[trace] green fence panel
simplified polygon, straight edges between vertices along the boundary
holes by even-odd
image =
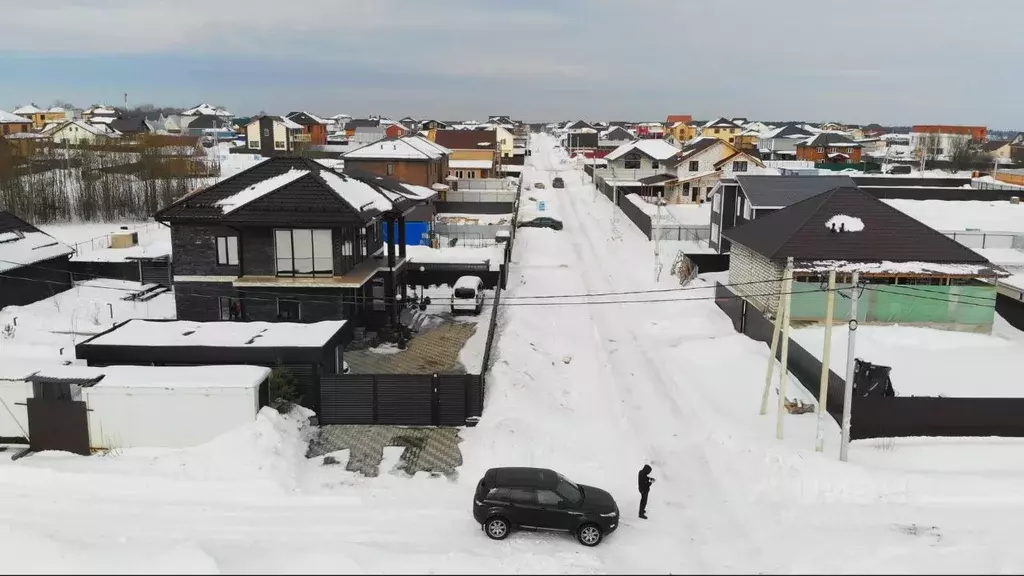
[[[858,309],[858,320],[863,322],[940,324],[991,325],[994,319],[996,294],[994,286],[869,285],[861,294]],[[793,321],[823,321],[827,305],[827,292],[822,284],[815,282],[795,282],[793,288],[791,315]],[[833,321],[840,322],[848,320],[850,316],[851,300],[851,284],[837,284]]]

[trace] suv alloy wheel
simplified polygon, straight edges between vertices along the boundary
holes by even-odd
[[[501,540],[507,537],[510,531],[508,522],[504,518],[498,517],[494,517],[487,520],[484,525],[485,531],[490,538],[496,540]]]
[[[580,543],[586,546],[591,547],[595,546],[601,542],[603,535],[601,529],[595,524],[590,523],[580,526],[577,532],[577,538]]]

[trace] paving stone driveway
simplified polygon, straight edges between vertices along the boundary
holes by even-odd
[[[317,435],[310,443],[306,458],[313,458],[341,450],[349,450],[348,471],[357,472],[369,477],[379,476],[384,447],[393,446],[405,447],[398,465],[399,469],[411,475],[421,471],[436,475],[443,475],[452,480],[457,479],[457,467],[462,465],[463,459],[458,445],[461,439],[457,428],[423,428],[375,425],[329,425],[320,427]]]
[[[465,322],[446,322],[414,336],[409,342],[407,349],[389,354],[373,352],[368,349],[353,349],[345,350],[344,357],[353,374],[466,374],[466,369],[459,360],[460,351],[477,330],[477,324]],[[472,369],[479,370],[479,366]]]

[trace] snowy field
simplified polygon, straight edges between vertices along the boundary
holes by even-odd
[[[1024,381],[1018,377],[1018,368],[1024,355],[1024,343],[995,336],[915,327],[861,325],[856,341],[856,357],[861,360],[892,367],[890,376],[897,396],[996,397],[1024,397]],[[824,327],[793,329],[792,338],[820,360],[823,353]],[[847,329],[834,329],[830,362],[833,371],[845,378],[847,355]]]
[[[105,262],[123,262],[129,257],[155,257],[171,255],[170,227],[151,221],[147,222],[91,223],[58,223],[39,226],[41,230],[76,249],[76,253],[72,259],[76,261]],[[138,246],[118,249],[110,248],[109,235],[113,233],[124,232],[120,227],[126,227],[128,232],[136,232],[138,236]]]
[[[565,178],[555,206],[566,227],[561,231],[528,228],[518,230],[509,284],[498,317],[501,328],[481,425],[461,431],[464,463],[456,481],[388,474],[371,480],[303,457],[306,443],[298,419],[265,410],[252,426],[241,427],[204,446],[182,450],[125,450],[122,454],[84,458],[46,452],[13,462],[0,459],[0,553],[9,572],[348,573],[859,573],[1014,573],[1024,571],[1024,554],[1016,531],[1024,504],[1024,442],[987,439],[868,441],[853,444],[850,464],[837,462],[838,428],[827,418],[825,454],[813,452],[815,415],[785,416],[785,440],[775,440],[775,393],[767,416],[757,416],[769,354],[766,346],[735,333],[728,318],[713,304],[713,285],[702,279],[684,291],[673,276],[654,279],[652,244],[623,218],[612,218],[614,207],[573,169],[549,136],[533,135],[526,182]],[[500,543],[489,540],[471,518],[471,493],[486,468],[510,465],[545,466],[611,491],[623,512],[621,527],[595,549],[585,549],[565,534],[517,533]],[[648,521],[637,520],[636,471],[646,462],[655,468]],[[397,450],[385,449],[386,471],[397,461]],[[807,396],[792,377],[787,396]]]
[[[1024,233],[1024,204],[1013,205],[1006,201],[958,201],[887,199],[885,203],[937,230],[944,231],[957,231],[975,229],[983,231],[1018,232]]]
[[[26,306],[8,306],[0,310],[0,328],[11,326],[0,337],[0,359],[7,357],[71,360],[75,358],[74,344],[113,327],[115,323],[134,318],[172,318],[176,315],[173,294],[164,293],[146,302],[123,301],[124,297],[141,288],[140,283],[106,279],[96,279],[78,283],[71,289]]]

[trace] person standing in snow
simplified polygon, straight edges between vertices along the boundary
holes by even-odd
[[[655,479],[649,476],[652,470],[651,465],[645,465],[638,473],[638,489],[641,495],[641,498],[639,508],[639,517],[642,519],[647,519],[646,512],[646,508],[650,486],[654,483]]]

